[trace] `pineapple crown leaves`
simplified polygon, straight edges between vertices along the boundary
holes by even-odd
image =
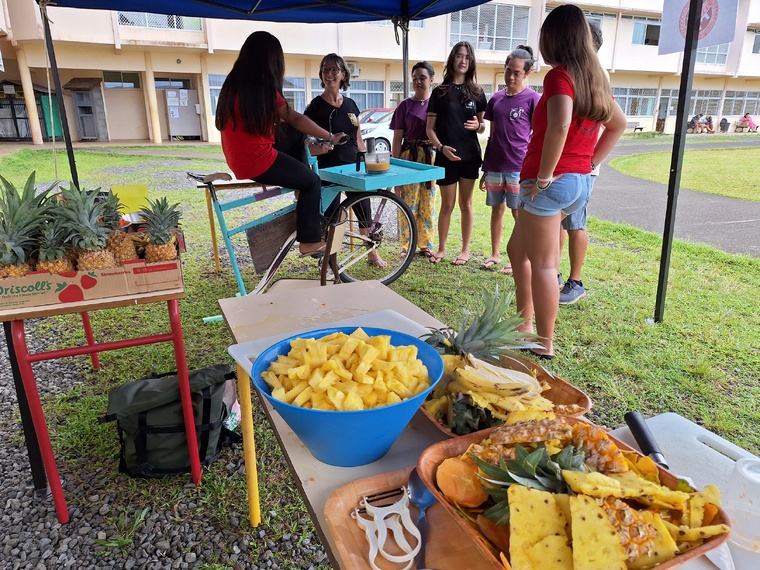
[[[507,461],[501,456],[499,467],[484,461],[472,454],[470,456],[475,462],[483,474],[479,477],[489,485],[483,487],[494,500],[495,504],[484,512],[484,516],[501,525],[509,522],[509,506],[507,496],[507,488],[514,483],[535,489],[554,493],[573,494],[562,476],[562,470],[585,471],[585,457],[582,451],[577,450],[570,444],[557,453],[551,456],[544,444],[540,443],[532,453],[517,443],[514,448],[518,459]]]
[[[105,205],[103,201],[99,199],[99,189],[88,191],[80,190],[72,184],[68,189],[62,187],[61,194],[63,202],[60,206],[60,215],[66,219],[65,223],[71,232],[71,244],[75,247],[87,251],[96,251],[105,247],[110,228],[103,220]]]
[[[71,229],[67,227],[63,219],[59,217],[47,222],[43,227],[39,240],[38,256],[40,261],[53,261],[61,259],[66,256],[65,251],[67,245],[71,239]]]
[[[170,243],[172,236],[172,230],[178,225],[181,215],[179,208],[179,203],[169,204],[167,197],[162,197],[155,200],[148,199],[148,207],[142,208],[141,213],[151,244],[160,245]]]
[[[110,190],[101,198],[104,205],[103,221],[110,227],[111,231],[118,229],[122,218],[121,211],[124,207],[116,194],[115,194]]]
[[[43,208],[47,208],[49,193],[54,185],[38,193],[35,187],[35,179],[36,173],[32,172],[28,178],[21,192],[10,182],[0,175],[1,188],[0,186],[0,217],[14,222],[18,212],[29,209],[38,212],[40,219],[45,212]]]
[[[513,298],[512,293],[502,294],[497,284],[492,294],[486,289],[483,295],[483,313],[476,317],[463,308],[464,318],[458,330],[449,327],[442,329],[431,328],[429,333],[421,337],[428,343],[435,347],[439,353],[458,354],[462,355],[470,353],[478,357],[497,359],[502,356],[507,357],[516,349],[542,347],[531,339],[539,338],[537,335],[516,330],[526,321],[518,314],[510,314],[510,308]]]

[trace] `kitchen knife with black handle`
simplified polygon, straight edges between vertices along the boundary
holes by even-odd
[[[656,463],[666,469],[670,468],[669,467],[662,452],[653,435],[646,424],[644,419],[640,413],[635,411],[629,411],[624,415],[624,419],[630,430],[633,437],[639,446],[643,454],[648,456]]]

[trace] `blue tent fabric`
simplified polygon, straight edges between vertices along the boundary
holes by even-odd
[[[225,19],[309,23],[326,23],[355,22],[396,19],[403,21],[419,20],[442,15],[484,3],[488,0],[277,0],[165,0],[161,1],[153,0],[56,0],[51,6],[74,8],[140,12]],[[41,4],[48,0],[36,0]]]

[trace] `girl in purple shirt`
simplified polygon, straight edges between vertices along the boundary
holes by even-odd
[[[399,103],[389,125],[394,131],[391,153],[393,157],[431,165],[433,161],[433,145],[427,138],[426,131],[427,111],[434,71],[432,65],[425,61],[414,64],[412,70],[412,85],[415,94]],[[406,185],[398,187],[397,191],[413,212],[417,225],[420,254],[429,258],[432,254],[434,231],[434,211],[435,185],[431,182]],[[406,250],[410,238],[402,230],[401,244]]]
[[[540,95],[525,84],[525,80],[529,75],[534,64],[533,50],[528,46],[519,45],[505,60],[505,88],[492,96],[486,108],[485,119],[490,120],[490,133],[482,167],[483,173],[480,182],[480,189],[487,192],[486,204],[492,207],[490,229],[492,250],[490,256],[481,265],[481,269],[490,269],[500,263],[500,248],[505,211],[508,206],[516,219],[519,203],[519,177],[531,133],[531,119]],[[506,274],[512,274],[512,266],[508,262],[499,272]]]

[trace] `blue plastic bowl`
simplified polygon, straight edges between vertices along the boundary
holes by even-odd
[[[290,352],[290,341],[297,338],[320,338],[335,332],[352,333],[358,327],[337,327],[305,332],[280,341],[262,352],[254,362],[251,375],[254,386],[269,402],[317,459],[331,465],[349,467],[364,465],[378,460],[387,453],[443,374],[443,363],[439,354],[429,345],[417,338],[406,334],[386,329],[361,327],[370,336],[389,335],[393,346],[415,345],[418,349],[418,357],[426,365],[431,381],[431,387],[411,398],[395,404],[366,410],[354,411],[329,411],[304,408],[283,402],[272,397],[270,387],[260,376],[277,357]]]

